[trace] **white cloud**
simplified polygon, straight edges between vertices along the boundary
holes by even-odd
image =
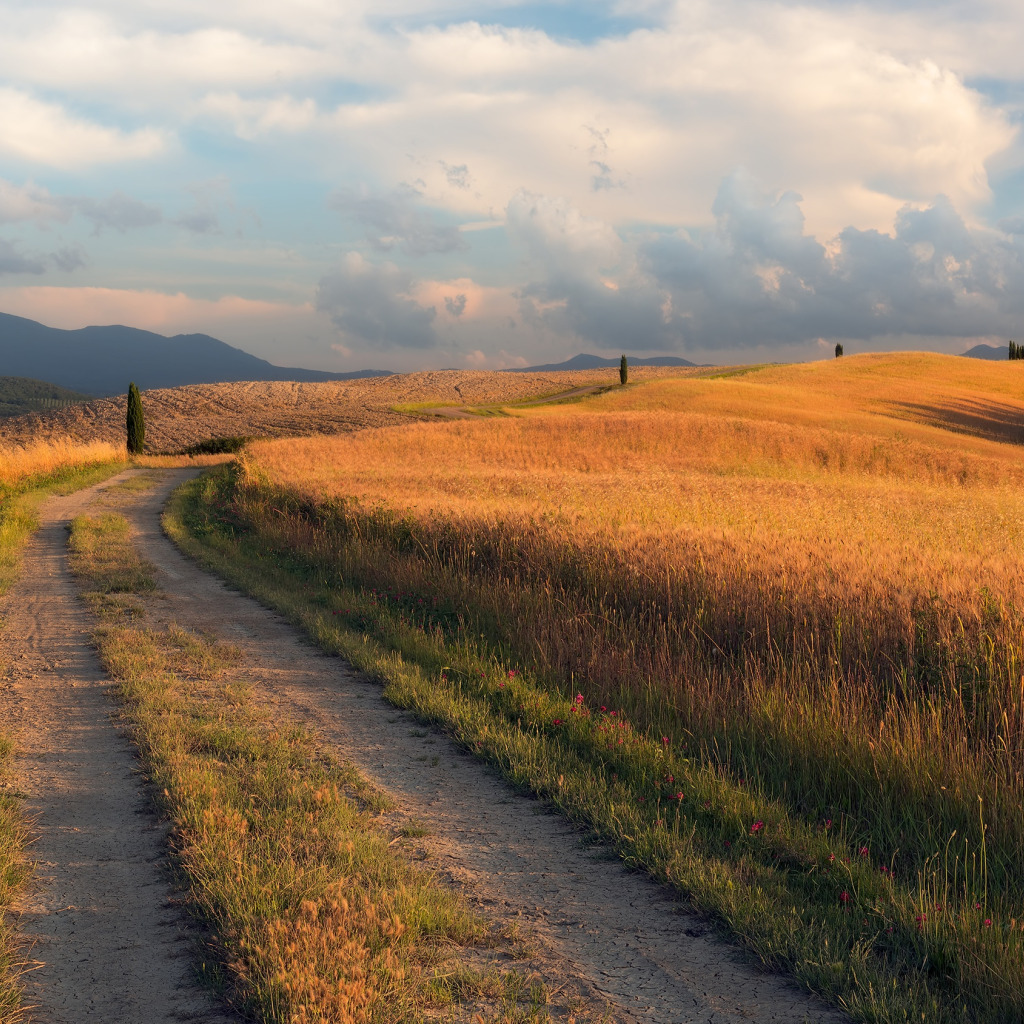
[[[54,196],[45,188],[30,181],[21,186],[0,178],[0,223],[9,223],[21,221],[30,221],[41,225],[55,221],[67,221],[71,215],[66,203]]]
[[[72,169],[97,164],[151,158],[164,151],[166,142],[162,132],[149,128],[132,131],[124,131],[74,117],[59,105],[42,101],[18,89],[0,88],[0,151],[25,161],[63,169]]]

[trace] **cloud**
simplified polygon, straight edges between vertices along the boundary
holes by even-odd
[[[451,187],[463,190],[467,190],[470,186],[468,166],[464,164],[452,166],[442,160],[438,162],[444,172],[447,182]]]
[[[539,195],[520,188],[513,196],[506,208],[507,232],[513,240],[526,248],[534,259],[546,266],[550,272],[578,274],[583,268],[594,270],[616,264],[622,258],[622,243],[617,233],[609,224],[587,216],[565,198]]]
[[[69,273],[87,266],[83,251],[77,245],[63,248],[51,254],[50,258],[54,265],[61,271]]]
[[[407,255],[418,257],[436,253],[445,253],[468,249],[468,244],[456,226],[438,224],[418,210],[414,201],[417,193],[395,192],[389,195],[372,195],[343,189],[336,192],[329,198],[329,206],[364,227],[368,243],[380,252],[398,248]]]
[[[415,286],[412,276],[390,263],[379,265],[368,263],[359,253],[349,253],[341,266],[321,279],[316,293],[316,309],[328,314],[335,325],[348,335],[375,346],[420,349],[432,348],[438,343],[434,327],[436,312],[435,306],[425,307],[410,296]]]
[[[30,181],[22,186],[18,186],[9,181],[0,179],[0,223],[10,223],[22,221],[31,221],[41,226],[54,221],[66,221],[70,218],[71,212],[66,202],[51,195],[47,189]]]
[[[0,87],[0,122],[4,127],[0,137],[0,150],[20,159],[62,169],[78,168],[96,164],[145,159],[158,155],[165,149],[166,141],[162,132],[149,128],[132,131],[124,131],[72,116],[61,106],[39,100],[20,90]]]
[[[45,263],[41,258],[24,255],[16,245],[0,237],[0,274],[43,274],[46,268]]]
[[[889,232],[846,227],[824,245],[807,233],[798,193],[764,193],[750,176],[740,170],[723,180],[713,206],[713,229],[644,236],[612,244],[609,226],[586,217],[564,200],[518,196],[509,207],[509,231],[530,249],[535,276],[520,288],[520,312],[525,324],[609,349],[716,351],[739,351],[761,346],[802,346],[822,339],[966,338],[1017,334],[1024,307],[1024,239],[968,226],[948,198],[940,196],[924,207],[904,206]]]
[[[467,304],[467,297],[464,293],[453,296],[444,296],[444,303],[446,310],[451,317],[460,318],[465,311]]]
[[[716,229],[694,237],[682,232],[642,243],[639,254],[642,266],[668,297],[685,347],[703,350],[813,341],[821,337],[867,339],[894,335],[955,338],[1002,334],[1012,329],[1021,310],[1024,285],[1024,254],[1020,244],[996,233],[969,228],[947,197],[938,197],[925,208],[903,207],[890,233],[846,227],[826,246],[805,234],[799,196],[791,192],[776,196],[760,194],[746,176],[738,173],[724,181],[714,206]]]
[[[152,226],[161,222],[164,216],[158,207],[131,198],[120,192],[116,192],[108,198],[100,201],[87,198],[72,199],[69,204],[74,210],[93,223],[95,233],[99,234],[105,228],[110,228],[123,234],[128,230]]]

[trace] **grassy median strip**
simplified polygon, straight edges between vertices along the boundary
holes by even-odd
[[[26,460],[23,475],[0,481],[0,596],[4,595],[16,581],[25,545],[38,525],[36,509],[44,499],[54,494],[65,494],[101,481],[124,468],[125,462],[111,457],[110,451],[88,448],[77,454],[72,448],[64,452],[67,464],[49,465],[42,459],[37,467]],[[0,732],[0,1024],[12,1024],[22,1018],[19,977],[24,967],[14,927],[6,912],[30,875],[24,851],[29,833],[21,812],[20,799],[13,785],[14,745],[9,737]]]
[[[454,895],[400,856],[397,837],[377,819],[387,800],[319,745],[315,737],[298,725],[270,719],[253,700],[238,668],[239,651],[216,639],[179,628],[156,630],[146,624],[145,598],[154,588],[152,569],[131,549],[128,522],[117,514],[74,520],[71,537],[72,567],[101,623],[95,638],[104,666],[119,686],[125,717],[161,809],[172,824],[172,848],[188,904],[209,933],[203,973],[235,1007],[258,1021],[394,1022],[433,1018],[458,1019],[456,1002],[476,1002],[481,1020],[528,1021],[547,1020],[545,989],[527,985],[516,970],[472,969],[460,963],[473,947],[510,944],[494,934]]]
[[[289,516],[278,494],[273,517],[245,519],[245,507],[261,500],[252,490],[232,505],[230,472],[223,472],[185,486],[170,507],[164,525],[182,549],[301,626],[326,650],[336,652],[383,682],[388,699],[444,726],[460,742],[497,765],[511,780],[544,796],[615,846],[625,861],[673,884],[716,917],[768,965],[786,970],[863,1021],[1010,1021],[1024,1010],[1020,924],[995,915],[986,892],[984,849],[966,870],[955,848],[914,874],[895,873],[835,821],[810,822],[760,788],[637,728],[617,707],[593,707],[579,695],[557,692],[511,661],[488,638],[459,628],[459,615],[423,605],[422,595],[390,594],[351,584],[351,560],[341,572],[343,538],[323,523],[315,550],[286,542],[287,528],[261,527]]]

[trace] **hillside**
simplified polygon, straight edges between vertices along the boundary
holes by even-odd
[[[124,392],[132,379],[144,390],[193,384],[244,381],[296,381],[307,382],[343,380],[386,375],[387,371],[370,370],[341,373],[277,366],[202,333],[169,337],[125,326],[93,326],[71,331],[52,328],[25,318],[0,313],[0,365],[8,375],[49,380],[63,387],[93,395],[108,396]]]
[[[0,418],[23,415],[34,412],[43,412],[62,408],[68,405],[90,400],[91,396],[67,389],[44,381],[31,378],[0,376]]]
[[[512,402],[588,385],[617,383],[617,372],[594,370],[571,373],[509,374],[491,371],[439,371],[332,382],[266,382],[214,383],[143,391],[147,449],[155,451],[178,451],[211,438],[245,436],[273,437],[323,433],[330,434],[410,422],[416,414],[396,412],[394,407],[436,403],[457,405]],[[44,439],[123,444],[125,427],[125,397],[100,399],[49,413],[15,417],[0,422],[0,444],[24,444]],[[695,371],[638,367],[634,375],[636,380]]]
[[[676,889],[756,953],[866,1021],[999,1024],[1024,1017],[1024,698],[1020,636],[1024,627],[1024,365],[921,353],[897,353],[708,373],[692,370],[568,403],[522,409],[515,416],[414,424],[342,436],[262,441],[248,447],[237,474],[209,477],[194,520],[228,576],[306,627],[312,642],[366,664],[423,717],[440,723],[468,749],[615,845],[629,865]]]

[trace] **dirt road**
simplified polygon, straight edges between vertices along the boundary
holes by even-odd
[[[25,975],[29,1019],[47,1024],[169,1024],[182,1021],[226,1021],[195,984],[184,917],[169,901],[172,893],[164,868],[165,831],[148,809],[133,753],[111,719],[113,707],[108,684],[88,638],[95,621],[80,602],[66,563],[67,522],[123,476],[67,497],[51,498],[41,509],[42,526],[27,548],[21,579],[3,601],[0,640],[0,716],[17,743],[16,784],[26,795],[26,812],[34,822],[35,877],[16,912],[37,968]]]
[[[149,612],[159,620],[212,631],[242,648],[246,678],[264,704],[284,717],[309,723],[359,770],[394,796],[401,814],[426,828],[425,851],[440,874],[493,919],[516,921],[537,936],[548,951],[554,970],[587,978],[596,990],[623,1011],[617,1018],[655,1024],[749,1022],[837,1022],[847,1020],[781,979],[756,970],[748,959],[714,937],[706,922],[687,911],[667,890],[639,874],[630,873],[600,850],[586,849],[571,826],[534,800],[519,796],[474,759],[383,700],[379,689],[338,659],[321,654],[274,613],[228,588],[184,558],[162,534],[158,517],[165,498],[183,476],[174,473],[152,495],[129,511],[141,554],[159,568],[158,582],[166,597]]]
[[[536,941],[546,977],[566,979],[612,1005],[615,1020],[662,1024],[678,1022],[791,1024],[846,1021],[783,979],[761,972],[657,884],[582,843],[575,830],[537,801],[517,795],[485,767],[383,700],[379,689],[338,659],[323,655],[276,615],[195,567],[163,535],[158,518],[167,496],[192,470],[169,472],[160,485],[125,506],[140,552],[158,568],[159,598],[148,603],[152,627],[173,623],[218,635],[241,649],[246,680],[272,713],[308,724],[397,801],[396,815],[425,829],[421,851],[442,881],[457,888],[492,921],[516,924]],[[41,966],[28,977],[33,1019],[42,1023],[224,1021],[192,983],[185,923],[168,902],[163,831],[148,813],[132,753],[112,724],[109,689],[87,639],[92,623],[77,598],[66,565],[66,520],[104,500],[106,485],[46,504],[43,525],[27,553],[22,580],[6,603],[0,652],[13,666],[0,685],[0,707],[20,743],[20,782],[37,823],[35,884],[20,909],[22,927]]]

